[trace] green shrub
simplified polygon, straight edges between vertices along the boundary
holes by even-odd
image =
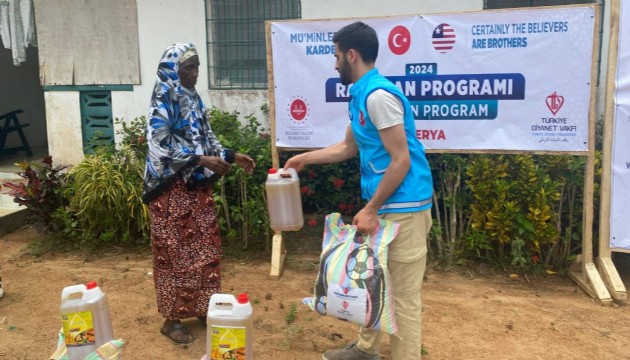
[[[269,249],[270,227],[265,195],[265,186],[268,170],[271,166],[271,148],[269,135],[263,132],[262,126],[254,116],[246,116],[244,125],[240,123],[237,112],[228,113],[213,107],[209,112],[209,120],[213,131],[223,146],[248,155],[254,159],[256,166],[252,175],[248,175],[238,166],[234,166],[231,171],[219,180],[214,187],[214,198],[219,225],[225,240],[224,244],[228,246],[227,250],[240,251],[252,247]]]
[[[328,214],[334,212],[338,212],[345,215],[354,215],[365,205],[365,201],[361,197],[360,172],[359,158],[358,156],[340,163],[320,165],[310,165],[301,171],[300,176],[300,183],[303,207],[305,213],[312,214]],[[295,155],[295,153],[285,153],[280,166],[291,156]]]
[[[105,148],[96,149],[94,155],[87,155],[83,161],[73,167],[69,173],[68,187],[64,191],[69,200],[69,211],[75,215],[82,238],[83,243],[128,243],[132,241],[144,243],[148,239],[149,223],[149,215],[147,206],[143,204],[141,198],[142,190],[144,162],[140,161],[132,149],[123,146],[120,150],[112,152]],[[59,218],[65,218],[62,213]],[[67,219],[67,224],[72,221]]]
[[[560,196],[558,183],[552,180],[542,167],[536,163],[531,155],[498,156],[482,155],[474,158],[467,170],[467,185],[473,197],[471,205],[471,228],[474,233],[485,232],[486,240],[492,246],[491,250],[484,246],[484,257],[497,258],[502,264],[509,260],[509,264],[524,268],[540,259],[543,244],[546,247],[556,242],[559,236],[553,212],[554,207]],[[469,249],[479,253],[480,248]]]

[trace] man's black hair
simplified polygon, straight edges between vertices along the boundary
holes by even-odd
[[[375,62],[378,55],[379,42],[375,30],[362,22],[355,22],[344,27],[337,31],[333,37],[333,41],[342,53],[346,53],[349,49],[353,49],[359,52],[364,62],[370,64]]]

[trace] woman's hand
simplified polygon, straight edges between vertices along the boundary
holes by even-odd
[[[231,165],[227,162],[223,160],[219,157],[213,156],[200,156],[198,164],[222,176],[226,174],[230,169]]]
[[[248,175],[252,174],[255,167],[255,163],[253,159],[249,156],[245,154],[237,153],[235,155],[235,163],[245,170],[245,171]]]

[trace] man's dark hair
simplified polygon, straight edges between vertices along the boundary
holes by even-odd
[[[354,49],[359,52],[364,62],[369,64],[375,62],[378,55],[379,42],[375,30],[362,22],[355,22],[344,27],[337,31],[333,37],[333,41],[342,53],[346,53],[349,49]]]

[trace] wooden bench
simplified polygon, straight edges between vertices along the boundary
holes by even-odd
[[[21,108],[16,110],[0,115],[0,155],[7,155],[16,153],[21,151],[25,151],[29,157],[33,156],[32,152],[22,128],[29,126],[29,124],[20,124],[19,120],[17,115],[24,112]],[[9,148],[5,148],[8,133],[17,132],[20,138],[22,145],[20,146]]]

